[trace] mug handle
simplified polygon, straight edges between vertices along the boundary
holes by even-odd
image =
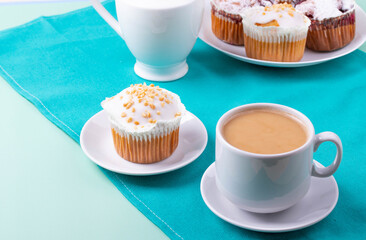
[[[343,153],[343,149],[342,144],[340,139],[335,133],[331,132],[323,132],[321,133],[316,135],[315,137],[314,148],[314,152],[317,151],[317,150],[321,143],[328,141],[332,142],[336,145],[337,149],[337,153],[335,158],[333,162],[330,166],[326,167],[322,167],[316,166],[313,162],[312,172],[312,176],[317,177],[328,177],[334,174],[334,173],[338,168],[340,164],[342,157]]]
[[[92,4],[94,8],[103,19],[116,31],[119,36],[123,39],[123,35],[118,22],[105,8],[99,1],[100,0],[91,0]]]

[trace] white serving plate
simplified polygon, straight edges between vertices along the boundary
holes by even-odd
[[[212,47],[232,57],[242,61],[263,66],[276,67],[301,67],[313,65],[335,59],[348,54],[359,48],[366,40],[366,13],[356,4],[356,32],[355,37],[352,42],[343,48],[332,52],[317,52],[307,49],[306,49],[302,60],[298,62],[280,62],[266,61],[249,58],[246,55],[244,46],[236,46],[228,44],[218,39],[211,31],[211,11],[210,0],[205,0],[205,7],[203,20],[201,30],[199,34],[199,38]]]

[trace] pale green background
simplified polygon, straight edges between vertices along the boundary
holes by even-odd
[[[93,163],[85,157],[79,145],[39,113],[34,106],[18,94],[0,77],[0,107],[1,111],[0,120],[0,239],[166,239],[167,237],[124,198],[124,197]],[[0,30],[24,23],[42,15],[50,15],[62,13],[89,5],[89,2],[76,2],[72,3],[59,3],[0,5]],[[366,0],[359,1],[358,3],[366,10]],[[366,43],[362,48],[366,52]]]

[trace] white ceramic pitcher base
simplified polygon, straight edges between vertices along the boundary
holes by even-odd
[[[187,61],[184,61],[178,64],[172,65],[165,67],[159,67],[148,65],[145,64],[138,61],[137,60],[134,69],[135,73],[140,77],[147,80],[156,81],[171,81],[176,80],[183,77],[188,71],[188,66],[186,62]]]

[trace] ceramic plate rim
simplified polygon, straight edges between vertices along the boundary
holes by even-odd
[[[203,199],[205,204],[216,216],[225,221],[235,226],[249,230],[260,232],[271,233],[289,232],[298,230],[306,228],[315,224],[326,218],[334,209],[338,202],[339,194],[339,190],[338,185],[334,177],[330,176],[332,184],[334,184],[336,192],[336,196],[335,200],[332,204],[332,205],[325,214],[315,221],[308,222],[304,224],[301,224],[297,226],[295,226],[284,228],[278,229],[280,228],[263,228],[246,225],[245,227],[243,224],[233,220],[229,219],[225,216],[224,216],[211,206],[207,198],[203,193],[203,183],[208,171],[215,168],[215,162],[213,162],[205,171],[201,179],[200,188],[201,195]],[[321,165],[319,166],[324,166],[315,160],[314,161],[315,163]]]
[[[108,170],[116,173],[134,176],[149,176],[162,174],[177,170],[188,165],[194,161],[199,158],[206,148],[207,147],[208,139],[207,129],[199,118],[192,113],[188,111],[185,112],[190,115],[197,120],[205,134],[204,135],[204,142],[203,146],[197,154],[190,159],[186,161],[176,163],[171,166],[165,167],[164,169],[156,170],[149,172],[130,172],[112,168],[106,166],[101,162],[90,155],[88,151],[84,141],[85,133],[87,130],[88,126],[94,119],[96,117],[105,113],[103,109],[95,114],[90,118],[87,121],[84,125],[81,131],[80,138],[80,145],[84,153],[92,162],[101,167]],[[127,160],[122,158],[125,162]]]
[[[253,59],[246,56],[242,56],[228,51],[221,48],[214,43],[211,42],[211,38],[204,34],[204,29],[208,27],[203,25],[206,21],[204,18],[202,24],[198,37],[204,42],[208,45],[221,52],[229,56],[239,60],[253,64],[270,67],[286,68],[303,67],[314,65],[326,62],[331,60],[336,59],[351,53],[356,50],[365,43],[366,39],[366,31],[360,32],[361,40],[354,45],[351,49],[338,55],[330,57],[322,58],[315,60],[299,62],[278,62]],[[355,2],[355,8],[357,13],[362,13],[362,16],[359,18],[366,18],[366,14],[360,6]],[[208,9],[204,9],[204,17],[205,19]],[[207,7],[209,0],[205,0],[205,8]],[[223,42],[223,43],[233,47],[241,47],[228,44]],[[213,37],[215,37],[213,34],[212,32]],[[333,51],[337,52],[338,50]]]

